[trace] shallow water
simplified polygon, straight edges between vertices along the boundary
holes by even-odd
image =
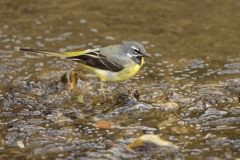
[[[0,4],[1,8],[0,15],[0,89],[0,127],[1,131],[0,142],[0,159],[13,158],[34,159],[39,158],[52,159],[56,158],[62,159],[175,159],[235,159],[240,158],[240,138],[239,134],[240,112],[239,98],[240,84],[240,29],[240,2],[236,0],[202,1],[191,0],[177,1],[146,1],[140,0],[124,1],[120,0],[110,1],[106,0],[96,1],[62,1],[2,0]],[[120,84],[112,83],[104,84],[108,100],[104,101],[100,88],[100,82],[96,76],[76,63],[67,60],[45,55],[17,51],[17,47],[29,47],[64,51],[81,50],[115,44],[119,44],[125,40],[133,40],[141,42],[153,59],[145,59],[146,62],[136,76],[127,81],[123,84],[138,90],[140,96],[139,101],[125,91]],[[156,134],[164,139],[172,142],[179,147],[178,151],[164,152],[158,147],[140,147],[133,153],[114,144],[107,148],[107,143],[127,145],[143,134]],[[70,74],[73,70],[78,74],[75,80]],[[77,88],[71,87],[73,81],[77,81]]]

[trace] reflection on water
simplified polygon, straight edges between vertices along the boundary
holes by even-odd
[[[239,152],[240,148],[239,134],[240,112],[239,99],[240,83],[239,74],[240,70],[239,33],[240,4],[237,0],[223,1],[145,1],[141,0],[135,1],[110,1],[104,0],[93,3],[86,1],[35,1],[25,0],[19,1],[5,0],[0,2],[1,8],[0,21],[0,100],[1,118],[0,123],[1,133],[0,140],[0,158],[25,158],[29,159],[43,157],[47,159],[55,158],[70,159],[97,159],[101,158],[112,159],[168,158],[191,159],[235,159],[240,158]],[[30,47],[63,51],[82,50],[120,43],[124,40],[135,40],[143,43],[148,53],[152,55],[153,59],[147,61],[137,75],[124,83],[129,88],[137,88],[140,95],[139,101],[129,94],[122,86],[115,83],[109,83],[104,86],[109,100],[104,102],[100,88],[100,83],[96,76],[75,63],[46,55],[21,52],[17,51],[17,47]],[[127,145],[143,134],[156,134],[180,147],[178,152],[163,152],[157,147],[148,147],[135,149],[135,154],[124,148],[122,144]],[[75,78],[70,75],[73,69],[77,74]],[[95,124],[104,121],[100,128]],[[109,143],[114,144],[108,148]],[[109,122],[111,127],[107,128]]]

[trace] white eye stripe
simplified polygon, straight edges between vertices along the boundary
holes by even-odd
[[[141,51],[139,49],[134,46],[131,46],[134,50],[139,51]]]
[[[127,53],[127,56],[131,58],[133,56],[129,53]]]
[[[131,58],[134,57],[138,57],[140,55],[138,55],[127,53],[127,56]]]

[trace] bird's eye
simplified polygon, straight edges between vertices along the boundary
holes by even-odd
[[[140,50],[138,49],[134,49],[135,54],[136,53],[140,53]]]
[[[136,48],[138,47],[132,46],[133,51],[137,54],[141,53],[140,50],[141,49]]]

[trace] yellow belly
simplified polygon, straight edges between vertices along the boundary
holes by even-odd
[[[135,75],[136,75],[136,74],[140,68],[142,66],[136,65],[134,66],[133,66],[129,68],[125,68],[119,72],[113,72],[102,70],[96,70],[96,69],[94,70],[95,72],[101,80],[102,81],[106,81],[115,82],[124,81],[130,78]]]
[[[130,78],[135,75],[139,70],[143,64],[144,60],[142,58],[142,62],[141,65],[135,64],[137,63],[132,63],[127,66],[122,70],[118,72],[114,72],[105,70],[97,69],[89,66],[83,65],[85,67],[93,71],[99,77],[101,81],[116,82],[124,81]]]

